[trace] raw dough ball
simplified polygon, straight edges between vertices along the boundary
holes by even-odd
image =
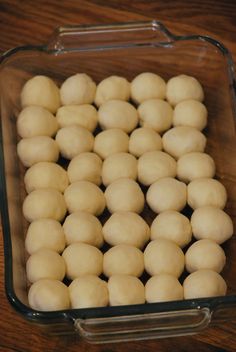
[[[21,139],[17,145],[17,153],[19,158],[25,167],[29,167],[38,162],[45,161],[57,162],[59,155],[59,148],[57,143],[51,138],[47,136],[36,136],[29,138]]]
[[[145,286],[145,294],[147,303],[161,302],[178,300],[182,300],[183,298],[183,288],[182,286],[176,277],[168,274],[161,274],[152,277],[148,280]]]
[[[111,306],[127,305],[136,304],[141,304],[145,303],[145,289],[143,283],[136,277],[128,275],[115,275],[110,277],[108,281],[109,301]]]
[[[174,106],[180,102],[185,100],[192,99],[202,102],[204,98],[204,94],[203,89],[201,85],[197,79],[191,76],[190,76],[182,74],[181,75],[173,77],[167,82],[166,96],[169,103]]]
[[[52,219],[48,219],[42,218],[44,219],[39,219],[32,222],[29,226],[26,234],[25,245],[26,249],[29,254],[32,254],[42,248],[47,248],[59,253],[63,251],[65,247],[65,237],[63,229],[61,225],[58,221]]]
[[[109,100],[100,106],[98,113],[98,117],[99,123],[102,129],[118,128],[128,133],[132,131],[137,126],[138,122],[138,115],[137,111],[134,106],[129,103],[125,101],[119,100]]]
[[[143,184],[147,186],[151,185],[153,183],[159,179],[165,177],[176,177],[176,163],[175,159],[168,154],[164,152],[160,151],[151,151],[145,153],[139,158],[138,163],[138,180]]]
[[[128,101],[130,96],[130,83],[126,80],[128,79],[118,76],[111,76],[106,78],[99,83],[97,87],[95,98],[95,103],[98,107],[107,101],[116,99],[121,100]]]
[[[229,215],[222,210],[216,207],[204,206],[205,207],[198,208],[194,211],[191,218],[191,222],[193,234],[196,239],[210,239],[214,241],[219,244],[221,244],[230,238],[233,234],[233,223]]]
[[[163,238],[159,238],[150,242],[147,246],[144,252],[144,262],[145,268],[148,274],[152,276],[160,274],[169,274],[174,276],[178,278],[182,273],[184,269],[184,263],[185,261],[184,254],[180,247],[173,242],[169,240]]]
[[[166,84],[164,80],[159,76],[157,74],[148,72],[145,72],[138,75],[132,80],[131,85],[131,96],[132,100],[136,103],[139,104],[146,100],[155,98],[164,99],[166,94]]]
[[[23,87],[21,94],[21,104],[23,108],[27,106],[35,105],[37,106],[41,106],[53,113],[55,113],[61,104],[60,99],[59,89],[52,79],[46,76],[38,75],[28,80]]]
[[[64,192],[69,183],[67,172],[60,165],[50,162],[39,162],[30,167],[26,172],[24,178],[25,187],[27,192],[29,193],[37,189],[44,188],[52,188],[56,189],[61,192]]]
[[[227,286],[224,280],[221,275],[214,271],[206,269],[201,269],[187,276],[183,283],[184,293],[184,298],[187,299],[200,298],[207,297],[224,296],[227,290]]]
[[[54,189],[50,188],[46,188],[40,189],[35,190],[28,194],[23,203],[23,213],[25,218],[30,222],[42,218],[50,218],[59,221],[63,220],[67,210],[65,201],[63,196],[60,192]]]
[[[68,246],[64,251],[62,255],[65,261],[66,265],[66,277],[72,280],[82,275],[95,275],[99,276],[102,272],[103,262],[103,255],[101,251],[97,248],[88,244],[77,242],[79,243],[73,243]]]
[[[199,101],[190,99],[191,100],[185,100],[179,103],[175,106],[173,117],[173,125],[176,126],[189,126],[197,129],[201,131],[202,130],[206,127],[207,123],[207,117],[208,113],[206,108],[205,105],[200,102]]]
[[[148,225],[141,216],[135,213],[129,212],[123,211],[125,212],[117,212],[111,215],[111,216],[106,222],[103,227],[103,233],[105,241],[112,246],[120,244],[125,244],[134,246],[141,249],[144,247],[145,243],[149,240],[150,236],[150,230]]]
[[[110,155],[121,152],[128,152],[129,144],[129,136],[123,131],[119,129],[111,129],[103,131],[96,135],[94,142],[94,152],[98,154],[102,159],[104,159]]]
[[[192,231],[190,222],[188,218],[182,214],[176,211],[169,210],[163,212],[156,217],[152,223],[151,228],[151,241],[160,238],[165,238],[170,240],[174,242],[182,248],[186,246],[192,239]]]
[[[66,205],[67,203],[68,211],[71,213],[79,211],[85,211],[89,213],[93,214],[97,216],[101,214],[104,209],[106,204],[104,195],[102,191],[99,187],[92,183],[88,181],[77,181],[68,186],[64,194]]]
[[[112,183],[106,188],[105,195],[108,210],[112,213],[119,211],[128,211],[138,213],[142,212],[144,205],[144,201],[145,201],[143,193],[139,185],[134,180],[126,178],[122,178],[117,180]]]
[[[89,213],[81,211],[78,211],[67,216],[64,222],[63,227],[65,235],[67,245],[76,242],[81,242],[89,244],[99,248],[103,245],[103,241],[102,226],[99,220],[93,215]]]
[[[70,162],[67,169],[68,176],[71,183],[78,181],[82,181],[83,180],[92,182],[99,186],[100,185],[102,181],[101,177],[102,171],[102,161],[99,156],[94,153],[90,152],[84,152],[74,157]]]
[[[188,203],[191,208],[194,209],[204,206],[213,206],[218,207],[222,209],[225,207],[227,199],[227,195],[225,187],[218,181],[214,179],[210,178],[199,178],[201,179],[196,179],[189,183],[187,188],[188,196]]]
[[[26,269],[27,279],[32,283],[33,283],[41,279],[53,279],[57,280],[62,281],[65,275],[65,262],[63,258],[56,252],[50,249],[42,248],[36,252],[31,255],[28,259],[26,263]]]
[[[187,188],[186,184],[175,179],[167,177],[168,178],[162,178],[158,180],[150,186],[147,192],[146,197],[147,202],[150,207],[154,212],[159,213],[168,210],[172,210],[181,211],[185,206],[187,202]]]
[[[83,73],[79,73],[72,76],[71,76],[64,81],[60,89],[60,94],[62,105],[85,104],[91,104],[94,100],[95,95],[96,91],[96,85],[92,78],[87,75],[88,74]]]
[[[162,150],[162,140],[159,134],[152,129],[151,128],[141,127],[143,128],[138,128],[133,131],[130,136],[129,143],[129,152],[134,155],[134,156],[139,157],[145,153],[146,152],[158,150]]]
[[[109,298],[107,284],[108,283],[93,275],[84,275],[86,276],[81,276],[73,281],[69,286],[69,290],[71,303],[72,308],[78,309],[79,308],[83,308],[100,307],[107,306],[109,302]]]

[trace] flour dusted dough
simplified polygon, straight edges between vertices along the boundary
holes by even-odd
[[[95,103],[98,107],[107,101],[116,99],[121,100],[128,101],[130,96],[130,84],[125,77],[115,76],[111,76],[104,79],[98,84],[95,97]]]
[[[162,150],[162,141],[161,137],[157,132],[150,128],[146,127],[142,127],[136,129],[131,133],[129,141],[129,152],[134,155],[134,156],[139,157],[146,152],[158,150]]]
[[[183,298],[183,288],[182,286],[176,277],[168,274],[161,274],[152,277],[148,280],[145,286],[145,295],[147,303],[161,302],[178,300],[182,300]]]
[[[139,104],[146,100],[156,98],[160,99],[164,99],[166,95],[166,84],[164,80],[158,75],[154,73],[148,72],[143,72],[138,75],[132,80],[131,85],[131,97],[132,99],[135,103]]]
[[[94,142],[94,152],[98,154],[102,159],[104,159],[110,155],[120,152],[127,152],[129,147],[129,136],[122,130],[116,128],[114,129],[109,129],[101,132],[96,135]]]
[[[205,105],[198,101],[197,100],[189,99],[190,100],[186,100],[182,101],[176,105],[174,110],[173,117],[173,125],[176,126],[188,126],[193,127],[201,131],[202,130],[206,127],[207,123],[207,117],[208,113],[206,108]]]

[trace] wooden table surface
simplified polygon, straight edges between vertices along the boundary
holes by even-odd
[[[209,35],[223,42],[231,51],[236,62],[236,0],[205,0],[197,1],[179,0],[175,1],[169,0],[160,1],[156,0],[107,0],[95,0],[91,1],[73,0],[23,0],[0,0],[0,52],[19,45],[30,44],[37,44],[46,42],[53,29],[59,25],[68,24],[107,23],[121,21],[128,21],[154,19],[160,20],[173,32],[177,34],[198,34]],[[227,351],[236,351],[236,322],[229,321],[219,326],[208,328],[205,332],[198,335],[141,342],[134,342],[117,344],[89,345],[75,336],[63,337],[49,337],[27,322],[13,310],[6,299],[4,287],[4,258],[2,238],[0,233],[0,352],[18,351],[23,352],[81,351],[102,352],[129,351],[200,351],[204,352]]]

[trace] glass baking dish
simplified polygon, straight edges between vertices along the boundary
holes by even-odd
[[[106,25],[60,27],[45,46],[25,46],[9,50],[1,56],[0,74],[1,110],[1,143],[0,147],[1,205],[5,260],[5,284],[7,297],[15,310],[28,320],[38,325],[50,333],[63,334],[77,332],[91,342],[97,343],[101,342],[135,340],[192,334],[204,330],[209,324],[236,318],[236,242],[235,235],[223,245],[227,258],[227,263],[222,274],[228,285],[228,296],[211,298],[127,306],[81,309],[51,312],[42,312],[33,310],[28,306],[27,299],[28,284],[26,279],[25,264],[27,257],[24,246],[25,229],[27,225],[22,215],[22,204],[25,194],[23,182],[24,168],[20,163],[16,153],[16,144],[18,140],[16,128],[16,118],[21,108],[19,97],[21,89],[26,80],[35,75],[48,75],[59,84],[69,76],[77,72],[87,72],[97,82],[110,75],[121,75],[131,80],[138,74],[145,71],[156,72],[166,80],[175,75],[183,73],[195,76],[203,85],[205,93],[205,103],[209,112],[208,125],[206,132],[207,140],[207,151],[215,160],[217,171],[216,177],[224,184],[228,192],[228,199],[226,211],[231,217],[236,229],[236,157],[235,119],[236,115],[235,76],[232,58],[228,50],[220,43],[209,37],[199,35],[185,36],[176,36],[171,33],[158,21]]]

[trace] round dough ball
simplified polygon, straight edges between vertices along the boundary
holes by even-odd
[[[192,99],[202,102],[204,98],[204,94],[203,89],[199,81],[195,78],[194,77],[183,74],[173,77],[167,82],[166,93],[167,100],[170,104],[174,106],[178,104],[180,102],[185,100]]]
[[[132,80],[131,85],[131,97],[134,102],[138,104],[139,104],[146,100],[155,98],[164,99],[166,95],[166,84],[164,80],[158,75],[154,73],[149,72],[145,72],[138,75]]]
[[[64,194],[65,200],[69,213],[80,211],[85,211],[92,214],[97,216],[101,214],[104,209],[106,204],[104,195],[102,191],[99,187],[92,183],[88,181],[77,181],[68,186]]]
[[[103,266],[103,255],[101,251],[97,248],[88,244],[77,242],[79,243],[73,243],[68,246],[64,251],[62,255],[65,261],[66,265],[66,274],[67,278],[73,280],[78,277],[84,275],[97,275],[97,276],[101,275]]]
[[[135,129],[138,123],[138,115],[137,111],[134,106],[129,103],[125,101],[119,100],[109,100],[100,106],[98,112],[98,117],[99,123],[102,129],[118,128],[122,130],[127,133],[128,133]]]
[[[180,247],[173,242],[169,240],[162,238],[158,238],[158,239],[151,241],[147,246],[144,252],[144,259],[145,271],[152,276],[162,274],[169,274],[174,276],[178,278],[182,273],[184,269],[184,263],[185,261],[184,254]]]
[[[194,209],[204,206],[214,206],[222,209],[225,207],[227,199],[227,193],[225,187],[218,181],[214,179],[210,178],[201,178],[193,180],[189,183],[187,189],[188,197],[187,201],[190,207]]]
[[[63,220],[67,211],[65,200],[63,195],[58,191],[54,189],[48,188],[38,189],[33,191],[27,195],[23,203],[23,214],[27,221],[31,222],[38,219],[43,218],[50,218],[59,221]]]
[[[102,159],[104,159],[110,155],[121,152],[128,152],[129,146],[129,136],[123,131],[119,129],[111,129],[100,132],[96,136],[94,142],[94,152],[98,154]]]
[[[128,275],[114,275],[109,278],[108,282],[109,300],[110,306],[128,305],[137,304],[141,304],[145,303],[145,289],[143,283],[136,277]]]
[[[99,220],[93,215],[89,213],[81,211],[73,213],[66,217],[65,222],[64,220],[63,228],[65,235],[67,245],[77,242],[81,242],[89,244],[99,248],[103,245],[103,241],[102,226]]]
[[[78,73],[72,76],[71,76],[64,81],[60,89],[60,94],[62,105],[73,105],[90,104],[94,101],[96,90],[96,85],[94,81],[93,81],[91,77],[84,73]]]
[[[105,195],[106,202],[108,210],[112,213],[120,211],[128,211],[137,213],[141,213],[144,207],[144,201],[145,203],[144,195],[139,185],[134,180],[126,178],[122,178],[117,180],[112,183],[106,188]]]
[[[210,239],[214,241],[219,244],[221,244],[230,238],[233,234],[233,223],[229,215],[222,210],[216,207],[204,206],[205,207],[198,208],[194,211],[191,218],[191,222],[193,234],[196,239]]]
[[[95,97],[95,103],[98,107],[105,103],[106,101],[111,100],[117,99],[119,100],[128,101],[130,96],[130,84],[127,80],[126,78],[118,76],[111,76],[104,79],[98,84]]]
[[[227,287],[226,283],[219,273],[208,269],[202,269],[194,272],[187,276],[183,283],[184,293],[184,299],[204,298],[209,297],[223,296],[226,295]]]
[[[134,156],[139,157],[145,153],[150,151],[161,150],[162,148],[162,140],[159,134],[152,129],[150,128],[145,127],[141,127],[136,129],[131,133],[129,141],[129,152],[134,155]]]
[[[189,99],[190,100],[186,100],[182,101],[176,105],[174,110],[173,117],[173,125],[176,126],[187,126],[195,128],[201,131],[202,130],[206,127],[207,123],[207,117],[208,113],[206,108],[205,105],[198,101],[197,100]]]
[[[103,235],[106,242],[112,246],[121,244],[125,244],[130,245],[142,249],[150,237],[150,230],[148,225],[141,216],[135,213],[125,211],[123,212],[117,212],[111,215],[111,216],[106,222],[103,227]]]
[[[167,177],[168,178],[162,178],[158,180],[150,186],[147,192],[146,196],[146,200],[151,209],[156,213],[160,213],[167,210],[172,210],[181,211],[185,206],[187,202],[187,188],[186,184],[175,179]]]
[[[183,298],[183,288],[182,286],[176,277],[168,274],[161,274],[152,277],[148,280],[145,286],[145,295],[147,303],[162,302],[178,300],[182,300]]]
[[[109,297],[108,293],[107,282],[93,275],[84,275],[86,276],[81,276],[72,281],[73,282],[69,285],[69,289],[71,304],[72,308],[76,309],[81,308],[86,308],[103,307],[108,305],[109,301]]]
[[[65,237],[63,229],[60,223],[53,219],[48,219],[42,218],[44,219],[39,219],[32,222],[29,226],[26,234],[25,245],[26,249],[29,254],[33,254],[40,249],[45,248],[50,249],[56,252],[61,253],[64,249],[66,244],[65,241]]]
[[[59,89],[52,79],[45,76],[39,75],[33,77],[26,82],[23,87],[21,93],[21,104],[23,108],[29,106],[33,105],[40,106],[48,110],[54,114],[61,105],[60,98]]]
[[[29,167],[39,162],[44,161],[53,162],[57,162],[59,155],[59,148],[57,143],[51,138],[47,136],[36,136],[33,137],[22,139],[18,142],[17,147],[17,153],[19,158],[25,167]]]
[[[191,241],[192,237],[192,231],[190,222],[188,218],[182,214],[176,211],[168,210],[161,213],[156,217],[152,223],[151,228],[151,241],[160,238],[164,238],[172,241],[182,248],[186,246]]]
[[[165,177],[175,177],[176,173],[177,165],[175,159],[168,154],[164,152],[160,151],[152,151],[144,153],[139,159],[138,162],[138,178],[139,182],[146,186],[150,185],[159,179]]]

